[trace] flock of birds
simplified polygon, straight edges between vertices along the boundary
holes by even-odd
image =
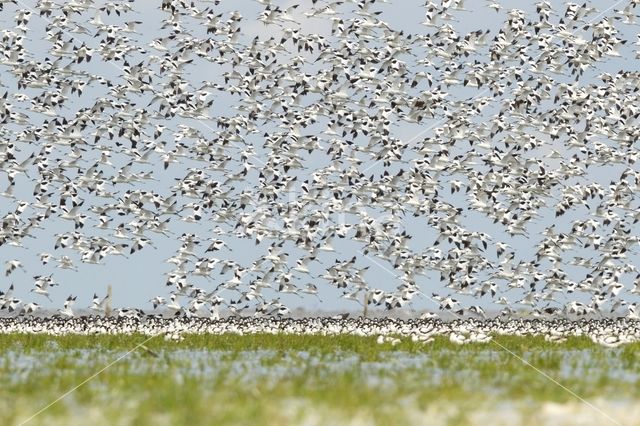
[[[640,274],[637,270],[640,210],[639,195],[640,75],[631,56],[639,57],[640,40],[628,40],[627,33],[637,31],[636,1],[625,1],[601,11],[589,4],[564,3],[559,9],[544,0],[507,11],[499,2],[487,1],[485,12],[502,17],[498,28],[459,28],[473,13],[459,0],[425,1],[413,29],[408,25],[395,26],[385,20],[395,6],[380,0],[315,1],[284,7],[271,0],[255,0],[253,15],[244,17],[232,0],[199,1],[165,0],[149,12],[147,3],[39,0],[33,4],[1,0],[0,20],[14,22],[0,31],[0,210],[0,254],[6,259],[0,310],[10,316],[35,314],[48,299],[65,300],[55,315],[74,322],[77,285],[90,286],[59,275],[92,267],[99,282],[99,267],[123,256],[134,269],[138,253],[173,244],[173,254],[151,266],[146,291],[158,291],[145,307],[116,309],[117,317],[139,317],[152,311],[180,317],[287,316],[296,298],[319,300],[331,310],[333,296],[349,300],[360,309],[412,309],[420,300],[429,308],[459,317],[511,316],[523,310],[538,316],[604,317],[614,314],[637,320]],[[110,300],[96,287],[93,299],[78,303],[96,313],[109,311]],[[163,264],[169,269],[157,287],[152,280]]]
[[[181,317],[168,319],[158,315],[142,319],[130,317],[104,317],[96,316],[67,319],[59,317],[38,317],[0,318],[0,333],[31,333],[58,336],[71,334],[78,335],[122,335],[141,334],[152,337],[163,336],[166,341],[183,341],[186,334],[192,335],[203,334],[209,335],[236,334],[322,335],[326,336],[347,335],[376,338],[377,343],[395,345],[408,340],[416,343],[429,344],[441,335],[457,346],[472,343],[489,343],[496,335],[519,336],[542,336],[546,342],[563,343],[573,337],[587,337],[594,343],[611,348],[640,341],[640,322],[624,318],[574,321],[556,318],[551,320],[535,319],[484,320],[468,319],[445,322],[439,319],[427,318],[405,320],[389,318],[366,318],[322,317],[298,319],[270,317],[265,318],[245,317],[230,317],[225,320]]]

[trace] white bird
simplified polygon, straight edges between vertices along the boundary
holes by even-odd
[[[18,268],[20,268],[24,270],[24,268],[22,264],[19,260],[10,260],[6,262],[5,263],[5,276],[7,277],[12,273]]]
[[[97,312],[105,312],[108,301],[108,296],[106,296],[102,299],[95,294],[94,295],[91,304],[88,309],[90,309]]]
[[[38,275],[33,277],[35,281],[35,288],[30,290],[31,291],[44,296],[51,300],[48,290],[49,287],[59,285],[53,280],[52,275],[46,276],[42,276]]]
[[[58,310],[59,313],[66,317],[74,317],[75,315],[72,309],[73,304],[75,303],[76,297],[77,296],[72,296],[70,295],[65,301],[63,309]]]

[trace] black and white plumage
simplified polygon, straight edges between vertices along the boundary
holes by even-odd
[[[389,23],[379,2],[314,2],[286,7],[263,1],[252,17],[221,4],[214,11],[207,6],[168,0],[146,15],[135,3],[74,4],[71,13],[65,5],[42,1],[33,12],[5,2],[0,20],[11,22],[0,41],[4,57],[0,96],[0,189],[0,248],[9,250],[4,277],[22,281],[22,268],[35,278],[34,293],[53,299],[63,316],[74,317],[67,290],[84,271],[110,267],[123,259],[148,259],[148,286],[153,306],[189,316],[219,316],[221,309],[243,314],[284,316],[297,303],[348,301],[357,309],[424,309],[481,318],[518,308],[535,315],[585,316],[636,312],[639,229],[638,73],[621,58],[637,56],[636,2],[599,12],[588,3],[557,6],[545,1],[508,10],[499,1],[473,5],[474,12],[486,14],[490,29],[469,20],[469,2],[415,2],[425,13],[398,29]],[[33,314],[25,285],[18,287],[19,297],[5,296],[1,304]],[[105,284],[98,281],[77,303],[103,313],[105,299],[87,300]],[[30,39],[44,33],[42,52],[29,52]],[[326,32],[316,33],[306,25],[312,20],[326,23]],[[140,33],[150,26],[161,29],[150,37]],[[138,317],[134,307],[119,314]]]

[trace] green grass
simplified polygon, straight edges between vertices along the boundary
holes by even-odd
[[[157,357],[139,349],[103,372],[35,418],[30,424],[208,424],[284,424],[312,422],[334,424],[351,420],[384,424],[415,423],[422,413],[436,411],[442,421],[457,424],[465,423],[467,415],[480,407],[492,407],[507,403],[526,413],[545,401],[574,402],[576,397],[499,347],[504,346],[583,398],[640,399],[640,344],[613,349],[597,346],[585,338],[573,338],[562,344],[549,343],[538,337],[495,336],[496,343],[456,346],[443,337],[425,345],[405,339],[397,346],[376,344],[375,338],[351,336],[229,335],[186,335],[183,342],[166,342],[159,336],[145,344]],[[141,335],[87,336],[72,335],[59,337],[14,334],[0,336],[0,425],[16,425],[147,338]]]

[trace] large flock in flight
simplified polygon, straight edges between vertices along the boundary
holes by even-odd
[[[0,250],[5,266],[0,288],[0,313],[29,316],[55,297],[58,316],[74,317],[77,307],[103,313],[109,304],[103,288],[96,288],[93,300],[79,300],[72,280],[59,279],[60,273],[89,267],[108,275],[110,259],[125,256],[134,269],[137,255],[169,242],[176,247],[171,257],[157,260],[144,287],[150,303],[135,308],[179,316],[287,316],[293,299],[319,299],[330,310],[335,297],[350,300],[356,309],[411,309],[421,300],[425,308],[463,317],[507,316],[523,311],[540,316],[638,316],[635,300],[640,294],[640,276],[637,271],[640,211],[639,90],[638,53],[636,1],[624,1],[598,9],[589,3],[518,2],[516,10],[492,1],[465,6],[462,1],[419,2],[423,15],[403,14],[404,23],[390,23],[394,8],[409,6],[376,0],[314,1],[302,4],[264,0],[252,2],[245,17],[233,0],[199,1],[126,2],[2,0],[0,38]],[[488,29],[470,15],[501,17],[499,25]],[[137,316],[141,310],[120,308],[118,315]]]

